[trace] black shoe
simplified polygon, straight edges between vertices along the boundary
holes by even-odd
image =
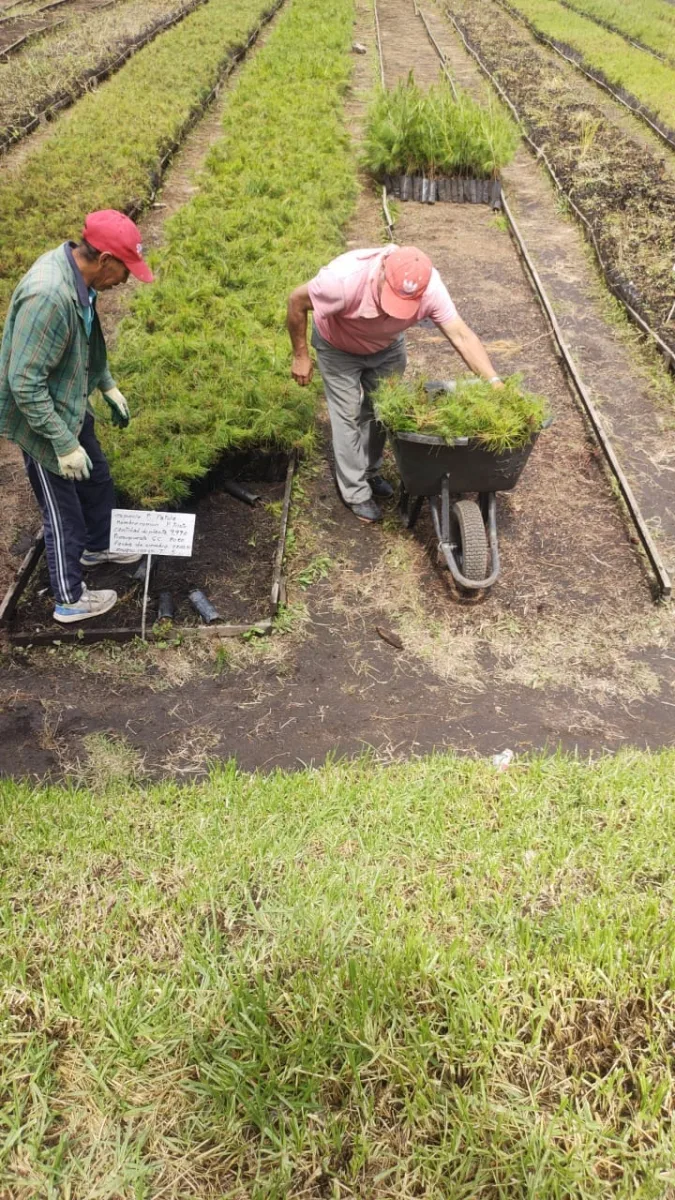
[[[356,517],[360,520],[367,523],[373,523],[382,519],[382,512],[374,500],[370,500],[360,503],[353,504],[349,506]]]
[[[390,499],[394,493],[394,489],[381,475],[376,475],[368,479],[373,495],[383,499]]]

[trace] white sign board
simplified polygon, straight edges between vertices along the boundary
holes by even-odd
[[[161,511],[112,510],[110,549],[116,554],[143,554],[191,557],[196,515]]]

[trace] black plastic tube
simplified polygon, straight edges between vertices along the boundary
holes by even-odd
[[[260,497],[256,494],[250,492],[232,480],[226,480],[222,485],[223,490],[237,499],[252,507],[255,506]]]
[[[190,602],[195,609],[207,624],[212,624],[222,619],[216,608],[211,603],[206,596],[201,590],[194,590],[189,595]]]
[[[173,599],[171,593],[165,591],[160,593],[159,598],[157,620],[173,620],[174,614],[174,608]]]

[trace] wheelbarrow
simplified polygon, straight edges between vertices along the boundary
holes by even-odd
[[[448,443],[438,436],[390,431],[390,438],[402,483],[399,506],[404,525],[411,531],[415,526],[425,499],[429,501],[439,551],[457,585],[464,591],[484,590],[493,585],[501,573],[497,529],[496,492],[514,489],[538,438],[538,432],[526,445],[513,450],[499,451],[489,450],[478,439],[460,438]],[[427,390],[450,390],[447,385],[430,385]],[[478,493],[477,501],[467,498],[463,493]]]

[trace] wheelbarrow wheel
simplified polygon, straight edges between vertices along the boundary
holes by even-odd
[[[454,503],[452,513],[458,528],[461,557],[460,567],[463,575],[468,579],[474,581],[484,580],[488,573],[488,543],[484,521],[479,505],[471,500],[461,500]]]

